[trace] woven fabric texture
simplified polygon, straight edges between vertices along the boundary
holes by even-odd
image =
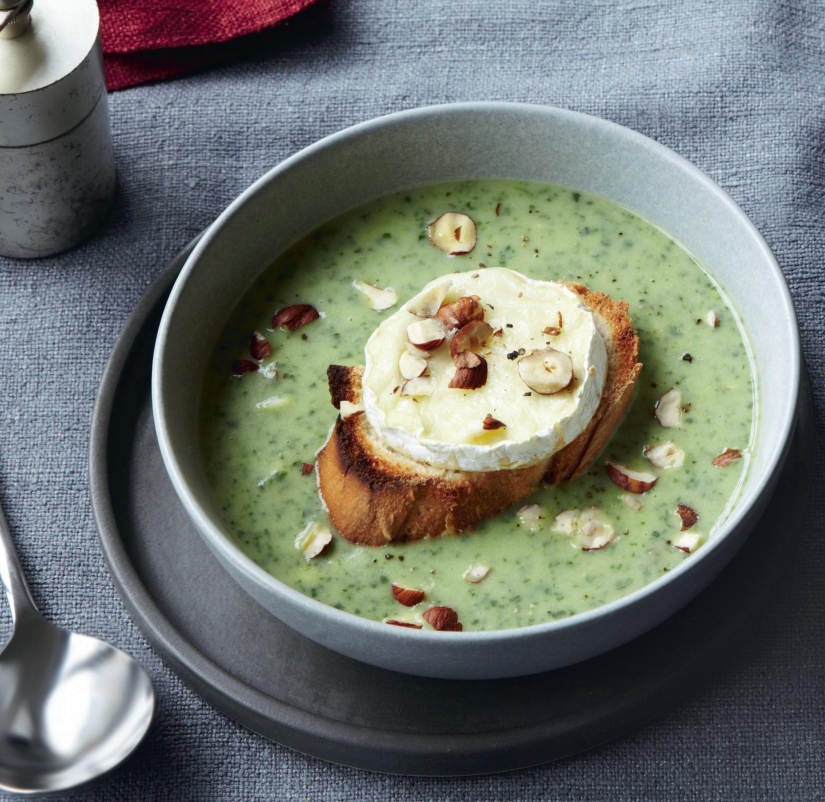
[[[100,0],[101,28],[101,42],[105,57],[106,82],[110,91],[165,78],[220,60],[232,54],[232,49],[216,46],[229,41],[278,25],[307,10],[317,0],[249,0],[239,3],[228,3],[223,0],[192,0],[173,2],[147,2],[143,0]]]
[[[248,49],[231,63],[178,80],[113,94],[111,108],[119,173],[119,194],[107,224],[91,241],[63,255],[36,261],[0,260],[0,492],[36,599],[46,615],[59,624],[108,639],[137,657],[148,668],[159,694],[160,710],[148,741],[131,762],[87,798],[97,800],[309,800],[405,802],[416,800],[825,800],[825,495],[816,492],[791,572],[745,648],[699,692],[664,718],[607,746],[561,762],[506,775],[459,779],[421,779],[376,775],[324,763],[267,742],[217,713],[181,682],[149,648],[119,601],[98,547],[87,485],[87,446],[95,392],[114,339],[145,288],[173,255],[247,185],[280,160],[325,135],[376,115],[430,103],[489,99],[546,103],[594,114],[634,128],[685,156],[720,183],[748,213],[777,255],[794,295],[819,416],[825,406],[825,218],[825,6],[818,0],[660,0],[506,1],[495,3],[364,0],[336,3],[318,24]],[[816,487],[825,480],[820,460]]]

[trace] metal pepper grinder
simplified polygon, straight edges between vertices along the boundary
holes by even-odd
[[[0,0],[0,255],[15,257],[40,257],[56,253],[80,243],[100,225],[110,208],[115,188],[115,167],[99,36],[99,14],[95,0]]]

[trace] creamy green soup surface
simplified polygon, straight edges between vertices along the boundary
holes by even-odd
[[[510,628],[556,620],[590,610],[641,588],[692,557],[671,545],[680,533],[679,503],[693,508],[700,518],[691,531],[710,538],[733,506],[748,465],[756,421],[753,367],[738,319],[712,278],[690,254],[656,227],[609,201],[563,187],[503,180],[480,180],[427,186],[377,200],[324,225],[279,257],[247,293],[224,329],[210,361],[201,403],[201,436],[206,473],[228,532],[246,555],[279,580],[324,604],[375,620],[397,619],[421,623],[421,613],[435,604],[455,609],[466,631]],[[363,364],[365,343],[376,326],[434,277],[479,266],[505,266],[537,279],[578,281],[626,302],[641,341],[640,360],[644,365],[630,410],[604,451],[585,476],[575,482],[538,490],[522,504],[537,502],[545,512],[535,532],[519,523],[514,507],[468,534],[376,548],[352,545],[338,535],[321,555],[308,562],[294,542],[309,521],[326,521],[313,473],[301,472],[325,440],[338,412],[331,405],[325,372],[329,364]],[[615,529],[617,540],[600,551],[581,551],[567,536],[553,531],[553,516],[562,511],[596,506]],[[478,244],[470,254],[450,258],[427,241],[426,225],[445,211],[466,212],[478,226]],[[636,497],[642,509],[632,510],[605,471],[606,460],[660,476],[653,490]],[[271,329],[273,313],[296,302],[314,305],[322,317],[293,332]],[[679,389],[685,409],[679,428],[664,429],[653,415],[654,403],[672,387]],[[257,329],[271,343],[271,353],[256,371],[233,377],[232,360],[249,358],[250,334]],[[681,468],[657,469],[643,456],[643,448],[670,441],[686,452]],[[397,290],[399,304],[379,313],[353,285],[356,280]],[[414,609],[403,608],[392,596],[391,584],[425,590],[425,600]],[[485,580],[472,585],[462,578],[469,566],[479,564],[492,568]],[[723,468],[712,461],[728,448],[738,449],[744,457]],[[719,317],[715,328],[705,320],[711,310]]]

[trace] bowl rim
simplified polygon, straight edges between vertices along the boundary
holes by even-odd
[[[600,117],[549,105],[495,101],[475,101],[422,106],[375,117],[332,133],[289,156],[262,175],[228,205],[203,234],[185,264],[172,289],[161,320],[153,356],[152,375],[152,404],[154,421],[162,458],[174,487],[187,512],[212,550],[228,565],[254,583],[258,589],[280,597],[302,613],[325,618],[330,624],[359,629],[365,635],[387,639],[413,639],[428,646],[460,642],[477,647],[514,640],[529,640],[586,626],[623,613],[709,560],[771,490],[786,458],[796,421],[802,357],[799,329],[791,294],[780,267],[763,236],[740,206],[709,176],[675,151],[632,129]],[[246,556],[212,520],[186,481],[166,421],[163,379],[167,337],[173,316],[202,255],[220,233],[225,223],[237,214],[266,187],[296,165],[313,158],[315,154],[381,128],[435,116],[500,112],[542,113],[580,125],[597,127],[612,137],[628,140],[675,164],[724,205],[752,237],[768,269],[772,271],[782,291],[776,302],[782,307],[791,330],[791,352],[789,356],[789,380],[784,387],[790,391],[778,440],[779,446],[763,475],[752,489],[747,503],[737,502],[715,537],[678,567],[621,598],[567,618],[512,628],[465,632],[447,632],[390,627],[384,623],[341,610],[309,597],[279,580]]]

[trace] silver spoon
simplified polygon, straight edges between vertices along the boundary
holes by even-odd
[[[24,576],[5,517],[0,508],[0,575],[10,604],[13,621],[13,635],[0,655],[0,791],[24,796],[63,791],[91,781],[121,763],[141,742],[152,720],[155,704],[154,693],[147,673],[131,656],[96,638],[69,632],[46,621],[36,608]]]

